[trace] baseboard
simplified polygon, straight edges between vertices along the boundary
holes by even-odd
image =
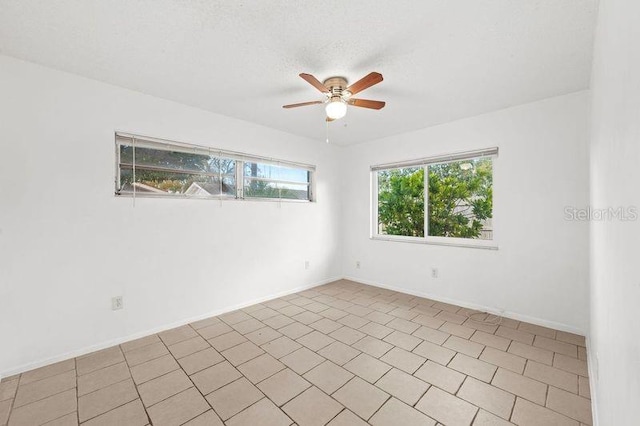
[[[591,399],[592,421],[592,426],[598,426],[599,422],[598,412],[597,395],[596,380],[598,376],[598,369],[596,366],[597,362],[597,358],[595,353],[593,352],[590,338],[587,334],[586,340],[587,358],[587,362],[589,378],[590,393]]]
[[[3,377],[8,377],[58,362],[63,361],[117,345],[133,340],[144,337],[214,316],[217,316],[253,305],[282,297],[291,294],[303,291],[332,282],[340,280],[342,277],[334,277],[310,284],[248,301],[235,305],[204,314],[167,324],[144,331],[125,336],[65,353],[39,361],[28,363],[0,373],[0,379]]]
[[[409,294],[414,296],[428,298],[434,300],[459,306],[470,309],[478,310],[505,317],[511,319],[530,323],[558,330],[581,335],[586,335],[585,331],[575,327],[561,323],[538,318],[509,311],[500,311],[495,308],[481,305],[459,300],[443,297],[432,293],[414,291],[386,284],[369,280],[364,280],[360,278],[345,276],[343,279],[377,287]]]

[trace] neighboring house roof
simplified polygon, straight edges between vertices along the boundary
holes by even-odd
[[[167,192],[162,190],[146,184],[138,182],[134,182],[132,186],[135,187],[136,192],[147,193],[165,193]]]
[[[193,182],[185,192],[186,195],[197,195],[201,196],[216,195],[221,195],[221,188],[219,183],[211,183]],[[222,193],[228,194],[232,188],[228,185],[223,182],[222,187]]]

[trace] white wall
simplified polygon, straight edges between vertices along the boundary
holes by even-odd
[[[640,418],[640,325],[637,312],[640,301],[640,281],[638,270],[640,255],[640,223],[637,219],[633,221],[591,221],[591,325],[589,346],[592,375],[592,392],[596,406],[598,424],[602,426],[617,425],[637,425]],[[591,199],[594,209],[640,206],[640,51],[637,44],[640,39],[640,3],[636,0],[601,0],[596,42],[592,88]]]
[[[335,156],[338,149],[319,141],[314,141],[1,56],[0,60],[0,372],[3,376],[98,345],[103,345],[260,298],[333,279],[340,276],[338,222],[340,211],[333,189],[338,184]],[[317,204],[194,200],[138,199],[134,209],[131,198],[114,197],[114,133],[115,129],[317,165]],[[114,295],[124,295],[125,310],[111,312],[110,301]],[[304,260],[310,260],[310,270],[304,270]]]
[[[343,164],[343,226],[344,274],[356,280],[384,285],[464,305],[506,312],[510,316],[578,332],[586,331],[588,312],[588,223],[565,221],[565,206],[587,207],[588,199],[588,92],[581,92],[546,100],[346,148],[341,157]],[[494,233],[499,246],[499,251],[370,240],[370,165],[489,147],[499,146],[499,157],[494,164]],[[439,277],[434,280],[429,272],[432,267],[439,268]],[[354,267],[357,260],[361,261],[361,270]]]

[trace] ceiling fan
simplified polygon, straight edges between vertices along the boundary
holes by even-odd
[[[326,98],[323,100],[284,105],[284,109],[320,104],[326,104],[325,109],[327,116],[326,120],[331,121],[339,119],[345,116],[347,111],[347,105],[377,110],[381,109],[385,106],[385,102],[373,100],[360,99],[352,98],[352,96],[384,80],[382,74],[376,72],[372,72],[352,85],[347,86],[347,80],[342,77],[332,77],[327,79],[322,83],[312,75],[304,73],[299,74],[302,78],[324,94]]]

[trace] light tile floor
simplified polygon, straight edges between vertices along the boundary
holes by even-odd
[[[347,281],[340,281],[205,320],[14,376],[0,381],[0,425],[184,425],[378,425],[562,425],[579,426],[592,424],[584,337],[504,318],[499,326],[480,324],[467,317],[474,311],[444,303]]]

